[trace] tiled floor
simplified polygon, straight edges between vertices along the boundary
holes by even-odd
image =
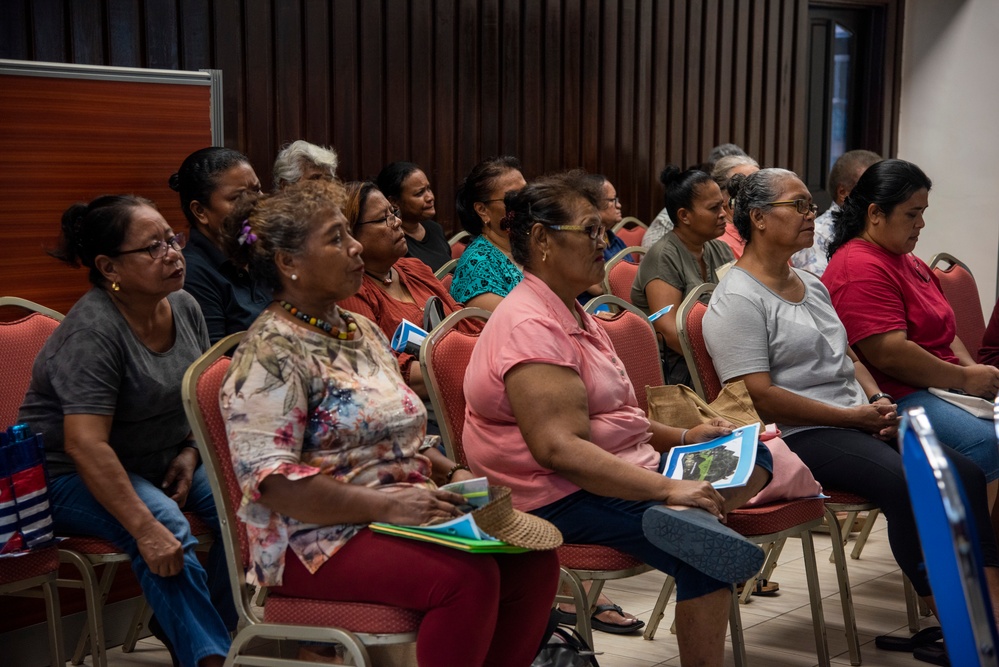
[[[790,539],[785,547],[774,577],[782,587],[778,596],[770,598],[753,597],[749,604],[741,607],[748,663],[764,667],[811,667],[817,663],[800,542]],[[850,561],[849,569],[864,666],[873,667],[911,667],[920,664],[909,654],[880,651],[873,645],[874,635],[893,633],[908,635],[901,575],[889,551],[884,521],[880,518],[859,561]],[[674,608],[671,603],[653,642],[646,641],[640,636],[617,636],[596,632],[595,641],[601,667],[663,667],[680,665],[676,640],[669,632]],[[815,539],[825,619],[832,662],[836,665],[849,665],[835,572],[829,560],[831,550],[828,535],[816,535]],[[663,575],[652,571],[638,577],[607,583],[606,590],[613,600],[627,610],[647,621],[662,585]],[[108,653],[110,667],[133,667],[170,664],[167,652],[157,641],[150,639],[141,641],[132,655],[113,648]],[[726,665],[734,664],[730,645],[726,651]],[[932,619],[922,619],[924,628]]]

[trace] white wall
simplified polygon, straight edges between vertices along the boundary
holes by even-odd
[[[925,227],[915,253],[927,261],[937,252],[949,252],[969,265],[976,278],[987,321],[996,299],[997,261],[999,254],[999,174],[995,157],[999,147],[999,0],[907,0],[905,4],[898,157],[917,163],[933,181]]]

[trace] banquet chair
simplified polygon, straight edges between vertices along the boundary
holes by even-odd
[[[828,497],[825,502],[825,515],[830,531],[832,546],[832,561],[835,565],[849,653],[852,666],[861,664],[860,645],[857,629],[844,545],[856,514],[861,511],[869,512],[864,528],[851,557],[857,559],[880,511],[876,505],[862,497],[833,489],[823,489]],[[722,390],[722,384],[715,370],[703,338],[702,321],[708,307],[700,300],[713,292],[714,285],[706,283],[693,289],[681,303],[677,315],[677,331],[684,357],[690,370],[695,391],[706,401],[713,401]],[[904,590],[909,627],[914,632],[918,631],[919,625],[915,593],[909,581],[904,579]],[[776,564],[776,558],[764,566],[763,578],[768,578]],[[847,516],[842,525],[836,513],[846,512]]]
[[[466,231],[462,230],[453,235],[448,241],[450,247],[452,259],[458,259],[463,253],[472,239],[471,235]]]
[[[643,238],[648,226],[637,218],[632,216],[627,216],[613,226],[611,230],[614,234],[623,240],[627,246],[641,246]]]
[[[938,253],[931,258],[930,269],[939,280],[944,295],[954,311],[956,320],[957,335],[965,346],[973,359],[977,359],[986,327],[984,316],[975,279],[969,267],[948,253]]]
[[[976,528],[961,481],[952,469],[923,409],[916,407],[904,411],[898,435],[906,481],[923,549],[928,576],[933,590],[948,592],[935,597],[938,616],[943,631],[945,646],[951,665],[999,666],[999,636],[983,569],[982,556]]]
[[[452,259],[446,262],[434,272],[435,277],[442,283],[445,289],[449,290],[454,274],[455,269],[458,263],[458,259]]]
[[[422,343],[420,358],[421,368],[439,424],[447,455],[457,463],[466,463],[462,442],[466,406],[463,389],[464,377],[478,334],[466,333],[456,326],[467,318],[488,319],[490,312],[475,308],[465,308],[449,315]],[[563,580],[571,590],[571,596],[556,596],[556,602],[574,603],[576,610],[576,629],[592,648],[593,642],[589,613],[579,613],[581,609],[592,610],[605,581],[633,576],[651,570],[649,566],[636,559],[613,548],[596,545],[564,544],[557,550]],[[588,597],[582,585],[583,580],[592,580],[593,584]]]
[[[0,374],[0,428],[15,424],[20,406],[29,387],[34,360],[44,344],[63,318],[62,314],[35,303],[16,297],[0,297],[0,307],[11,311],[13,318],[0,321],[0,358],[5,359]]]
[[[253,665],[263,667],[280,667],[296,664],[315,664],[310,662],[266,657],[250,653],[258,639],[283,640],[341,644],[349,653],[355,665],[372,665],[365,646],[414,642],[422,614],[413,610],[375,604],[318,600],[273,594],[266,597],[262,619],[253,607],[250,588],[245,582],[245,574],[250,565],[249,546],[244,524],[236,513],[244,497],[234,472],[225,425],[219,405],[219,392],[230,363],[228,356],[245,334],[241,332],[227,336],[218,342],[187,369],[182,386],[182,398],[186,414],[196,437],[199,451],[209,479],[222,528],[222,538],[227,558],[230,583],[239,619],[239,628],[226,659],[226,665]]]
[[[609,319],[601,317],[595,318],[608,334],[634,388],[639,405],[644,412],[648,414],[648,400],[645,388],[649,386],[662,386],[665,382],[661,364],[657,363],[658,357],[658,343],[655,332],[644,313],[626,301],[612,295],[602,295],[590,300],[584,309],[593,315],[598,307],[606,305],[618,311]],[[649,359],[652,349],[656,350],[656,357]]]
[[[641,258],[648,250],[640,246],[630,246],[621,250],[605,263],[605,278],[603,282],[604,293],[616,296],[631,304],[631,289],[638,271]]]
[[[44,597],[49,638],[49,653],[52,666],[62,666],[65,662],[62,637],[62,625],[59,596],[56,586],[59,564],[58,554],[55,547],[50,546],[15,557],[0,560],[0,596]]]

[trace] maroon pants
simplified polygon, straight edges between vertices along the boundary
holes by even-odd
[[[274,593],[307,598],[377,603],[424,611],[417,638],[418,665],[432,667],[466,666],[527,667],[532,662],[541,641],[558,584],[558,561],[554,551],[491,555],[471,554],[431,544],[373,533],[365,529],[353,538],[315,573],[311,575],[295,554],[287,552],[282,586],[272,588]]]

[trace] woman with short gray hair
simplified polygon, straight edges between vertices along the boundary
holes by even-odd
[[[338,164],[338,157],[333,149],[316,145],[303,140],[298,140],[284,146],[278,154],[273,167],[273,173],[275,189],[280,189],[303,180],[322,180],[331,181],[336,178],[336,171]]]

